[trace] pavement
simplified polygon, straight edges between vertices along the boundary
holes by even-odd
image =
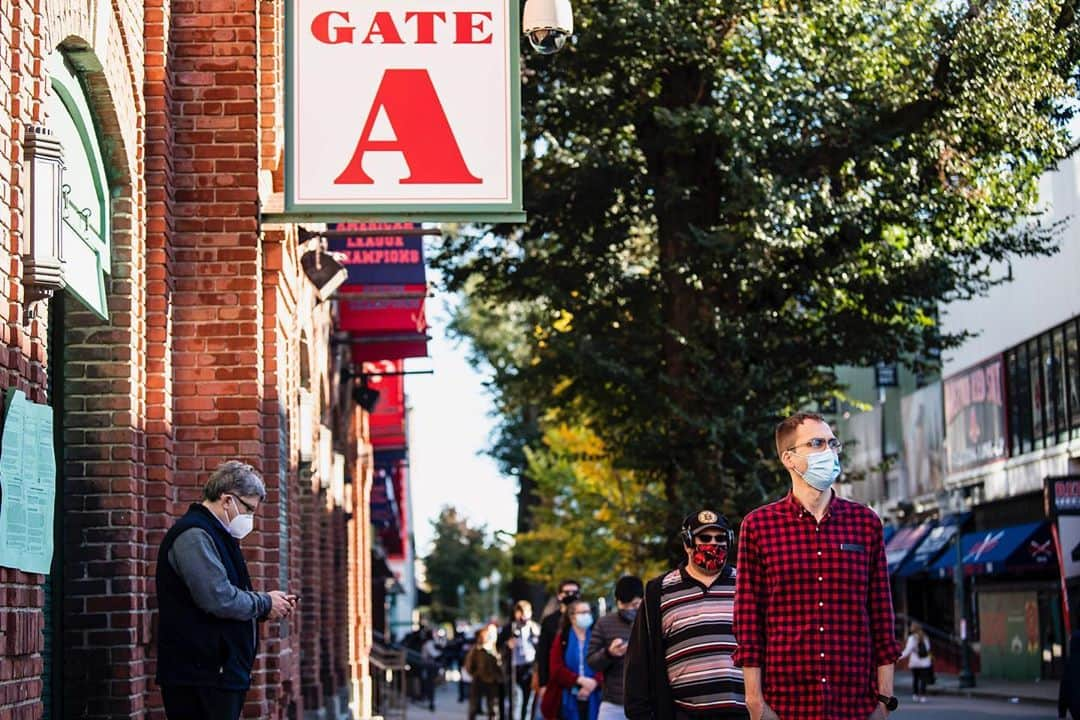
[[[960,688],[957,675],[951,674],[936,673],[936,683],[928,688],[928,696],[947,695],[975,698],[1002,699],[1012,702],[1041,703],[1056,705],[1059,692],[1059,682],[1054,680],[1046,681],[1018,682],[992,679],[977,675],[975,679],[975,688]],[[910,671],[898,669],[895,682],[896,695],[902,699],[911,696],[912,680]]]

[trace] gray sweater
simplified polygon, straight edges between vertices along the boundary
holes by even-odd
[[[621,617],[617,610],[600,618],[593,629],[587,651],[587,663],[594,671],[603,673],[602,700],[622,706],[624,702],[624,684],[623,679],[624,657],[615,657],[607,651],[612,640],[619,638],[628,643],[631,632],[632,624]]]
[[[211,615],[230,620],[254,620],[268,613],[272,604],[270,596],[265,593],[244,590],[230,583],[223,563],[209,534],[200,528],[191,528],[180,534],[176,539],[168,555],[168,561],[184,581],[198,607]]]

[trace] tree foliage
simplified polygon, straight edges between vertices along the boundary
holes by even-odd
[[[444,506],[438,518],[432,522],[434,533],[432,549],[425,559],[425,575],[432,592],[432,616],[435,621],[451,621],[462,617],[478,620],[490,615],[491,605],[481,588],[482,582],[497,570],[505,576],[508,565],[506,551],[498,543],[489,541],[485,526],[474,526],[452,506]]]
[[[497,368],[495,384],[513,438],[526,405],[555,410],[561,420],[586,417],[617,466],[663,486],[667,525],[700,500],[722,505],[737,519],[782,484],[771,446],[771,426],[786,412],[842,390],[829,367],[899,360],[927,362],[963,338],[944,334],[937,315],[943,303],[984,292],[999,280],[994,264],[1011,256],[1053,252],[1055,231],[1034,217],[1038,178],[1072,151],[1067,127],[1077,107],[1077,0],[832,0],[705,0],[697,2],[593,0],[575,4],[577,35],[555,58],[523,55],[526,223],[448,239],[436,258],[451,290],[466,291],[469,318],[459,329],[478,340],[478,352]],[[483,330],[512,337],[512,353],[484,343]]]
[[[533,510],[534,529],[516,536],[515,552],[523,559],[526,578],[552,588],[565,577],[580,580],[586,598],[609,595],[615,580],[623,574],[633,574],[645,578],[658,574],[664,566],[656,560],[668,538],[661,529],[649,527],[648,521],[663,497],[663,486],[628,471],[615,469],[603,441],[587,427],[554,423],[545,433],[540,448],[526,449],[528,477],[535,483],[540,502]]]

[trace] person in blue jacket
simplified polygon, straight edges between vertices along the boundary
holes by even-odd
[[[1060,687],[1058,709],[1058,717],[1062,719],[1066,718],[1068,712],[1074,720],[1080,720],[1080,627],[1072,632],[1068,656]]]
[[[156,582],[159,616],[157,639],[158,655],[156,680],[161,688],[166,717],[170,720],[235,720],[240,716],[251,681],[251,672],[256,654],[259,620],[287,618],[293,611],[298,598],[281,591],[255,592],[238,542],[253,530],[255,516],[266,494],[264,483],[251,465],[234,460],[223,463],[214,471],[203,489],[204,501],[194,504],[170,529],[161,543],[157,560]]]

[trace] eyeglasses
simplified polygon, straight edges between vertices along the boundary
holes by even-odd
[[[719,543],[726,540],[726,534],[718,534],[702,533],[694,536],[695,540],[705,543],[710,543],[714,542]]]
[[[823,438],[814,438],[806,442],[791,446],[786,450],[791,451],[798,447],[806,446],[816,450],[822,450],[827,448],[837,453],[842,451],[843,444],[837,438],[832,438],[827,440]]]
[[[241,504],[248,512],[248,513],[253,515],[255,513],[256,507],[248,503],[238,496],[234,494],[230,494],[230,497],[234,498],[237,502]]]

